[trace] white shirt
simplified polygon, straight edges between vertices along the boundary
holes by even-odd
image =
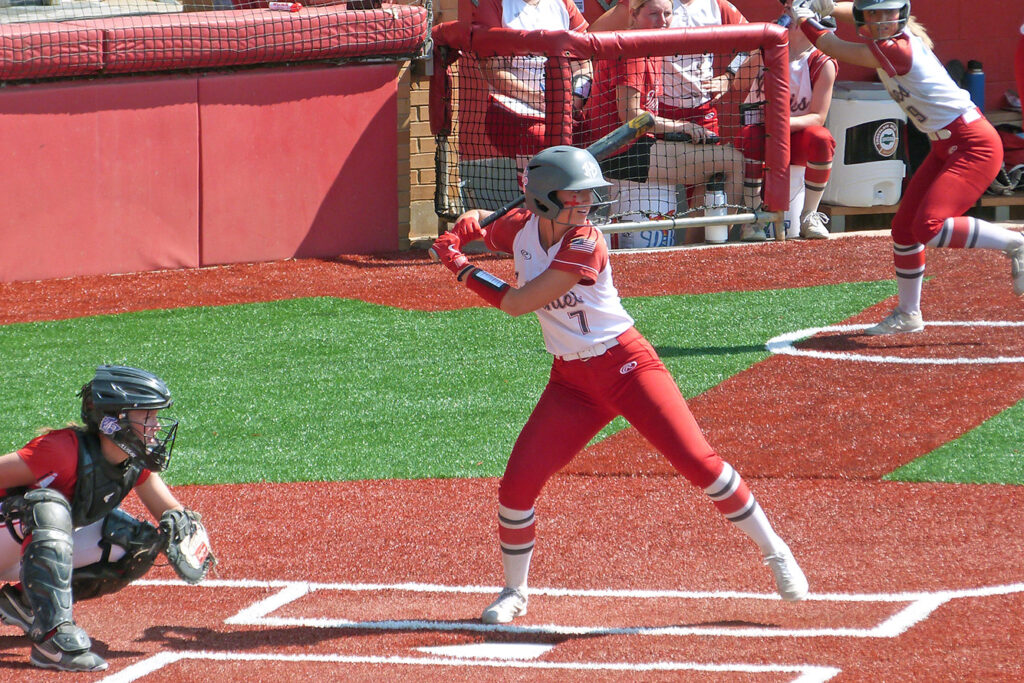
[[[882,41],[875,41],[869,44],[881,66],[877,69],[880,79],[892,98],[904,111],[917,128],[924,133],[934,132],[946,127],[957,118],[976,108],[968,92],[957,86],[936,56],[919,38],[907,30],[892,38]]]
[[[546,348],[552,354],[558,356],[576,353],[600,343],[611,341],[634,325],[633,318],[625,311],[613,282],[606,244],[600,232],[591,226],[571,229],[562,239],[546,250],[541,245],[539,235],[539,218],[532,214],[523,224],[520,217],[510,214],[511,220],[500,219],[491,226],[495,231],[516,230],[511,245],[518,287],[534,279],[553,266],[572,271],[578,270],[594,284],[577,283],[562,297],[535,311],[539,320]],[[501,242],[507,241],[508,233],[494,236]]]

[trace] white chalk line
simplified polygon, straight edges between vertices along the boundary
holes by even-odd
[[[860,354],[856,353],[795,348],[794,344],[822,332],[832,332],[845,333],[863,330],[873,326],[868,324],[855,324],[808,328],[782,334],[767,341],[765,346],[772,354],[798,356],[821,359],[863,362],[907,364],[950,365],[991,364],[1024,363],[1024,357],[1019,356],[928,358],[915,358],[896,356]],[[1023,321],[927,321],[924,326],[971,327],[1024,327]],[[911,339],[913,335],[903,335]]]
[[[620,672],[625,673],[656,671],[690,671],[694,672],[768,674],[788,673],[799,674],[791,683],[824,683],[842,671],[836,667],[801,665],[712,664],[685,662],[655,662],[645,663],[623,662],[561,662],[465,659],[430,657],[318,655],[227,653],[194,651],[160,653],[101,679],[101,683],[130,683],[181,660],[203,660],[229,662],[259,662],[391,665],[450,667],[467,667],[509,669],[560,670]]]
[[[495,594],[500,587],[476,586],[456,586],[424,583],[370,584],[240,580],[209,580],[196,587],[177,580],[139,580],[133,586],[276,590],[272,595],[253,604],[225,620],[225,624],[257,626],[296,626],[312,628],[351,628],[363,630],[492,631],[528,635],[718,635],[741,637],[860,637],[893,638],[929,617],[934,610],[952,599],[993,596],[1024,592],[1024,583],[931,592],[856,594],[809,594],[808,601],[910,603],[906,607],[871,629],[792,629],[677,627],[568,627],[556,625],[486,625],[475,622],[440,622],[425,620],[393,620],[366,622],[332,619],[281,619],[267,616],[274,611],[315,591],[379,592],[384,590],[429,593]],[[712,664],[688,662],[562,662],[432,657],[266,654],[232,652],[178,651],[159,653],[101,679],[105,683],[130,683],[182,660],[300,662],[317,663],[509,668],[622,672],[667,671],[767,673],[794,673],[793,683],[824,683],[842,671],[834,667],[811,665]],[[533,588],[532,595],[645,599],[737,599],[778,600],[778,595],[728,591],[625,590]]]

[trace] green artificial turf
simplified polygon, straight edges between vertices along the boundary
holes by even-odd
[[[151,370],[167,380],[177,403],[169,412],[182,420],[167,480],[172,484],[400,478],[498,476],[517,434],[545,385],[550,365],[534,315],[512,318],[490,307],[433,313],[408,311],[344,299],[312,298],[256,304],[163,310],[0,327],[0,415],[0,453],[17,449],[42,426],[59,426],[78,418],[75,392],[102,362],[126,363]],[[763,342],[780,333],[806,327],[834,324],[892,294],[892,283],[882,282],[754,292],[634,298],[624,302],[690,398],[767,356]],[[625,426],[619,419],[605,433]]]
[[[1021,439],[1021,426],[1024,422],[1024,399],[970,432],[899,468],[884,477],[890,480],[930,482],[1016,484],[1024,486],[1024,443]]]

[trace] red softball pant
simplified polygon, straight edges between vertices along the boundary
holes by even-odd
[[[809,126],[791,134],[790,147],[790,165],[807,167],[808,162],[825,165],[833,161],[836,143],[828,129],[822,126]],[[738,146],[746,159],[763,162],[765,157],[765,131],[763,123],[743,126]],[[830,171],[819,171],[808,169],[812,176],[804,176],[815,183],[824,183],[828,181]],[[763,163],[750,165],[745,174],[749,178],[763,178]],[[822,177],[813,177],[815,172]]]
[[[674,380],[648,341],[634,328],[618,336],[619,344],[600,356],[585,360],[554,360],[549,382],[515,444],[499,488],[500,505],[517,510],[531,510],[545,483],[571,460],[614,417],[621,414],[644,436],[693,484],[703,489],[712,484],[721,473],[723,463],[704,437]]]
[[[892,221],[892,238],[894,243],[904,245],[925,244],[939,232],[945,219],[963,215],[978,199],[990,185],[1001,167],[1003,158],[1003,149],[998,133],[983,116],[969,123],[964,123],[961,116],[945,128],[951,136],[945,140],[932,140],[930,151],[921,165],[913,174],[901,199],[899,208]]]

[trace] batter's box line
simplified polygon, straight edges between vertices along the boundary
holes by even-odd
[[[920,592],[862,594],[808,594],[807,601],[910,603],[905,607],[871,628],[808,628],[796,629],[689,626],[629,627],[542,625],[487,625],[474,620],[460,622],[421,620],[356,621],[341,619],[271,617],[273,612],[315,591],[404,591],[430,593],[494,594],[500,591],[499,587],[438,585],[417,583],[385,584],[316,583],[309,582],[209,580],[198,586],[208,588],[254,588],[279,590],[225,620],[225,624],[247,626],[333,628],[388,631],[397,630],[495,632],[518,634],[579,636],[588,635],[710,636],[754,638],[808,637],[895,638],[929,617],[937,608],[953,599],[978,598],[1024,592],[1024,583],[955,590]],[[779,600],[778,595],[759,593],[657,590],[626,590],[531,588],[532,595],[641,599],[734,599]],[[186,586],[182,581],[138,581],[132,585]]]
[[[778,674],[792,673],[797,675],[791,683],[824,683],[842,671],[838,668],[812,665],[713,664],[684,662],[653,662],[647,663],[613,662],[604,663],[588,662],[564,662],[522,661],[503,659],[462,659],[442,657],[316,655],[300,655],[277,653],[258,654],[235,652],[179,652],[159,653],[100,680],[100,683],[131,683],[182,660],[201,660],[225,662],[258,662],[352,664],[499,668],[505,670],[512,668],[523,669],[576,671],[633,672],[683,671],[717,673]]]

